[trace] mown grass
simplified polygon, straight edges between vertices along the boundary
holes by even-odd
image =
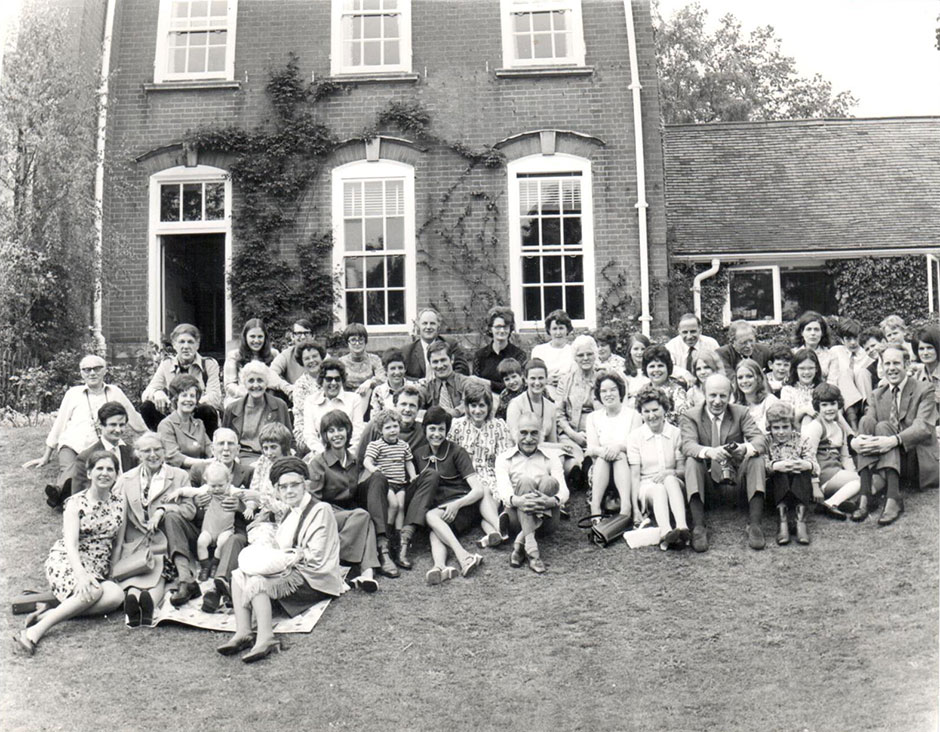
[[[430,589],[421,580],[431,561],[424,551],[414,571],[397,580],[383,580],[378,595],[350,594],[333,603],[312,634],[288,636],[286,652],[252,668],[214,653],[221,635],[169,625],[148,632],[125,629],[120,618],[73,621],[51,631],[31,660],[12,655],[9,635],[23,620],[9,614],[9,596],[24,588],[42,586],[42,561],[60,531],[60,517],[43,504],[38,474],[24,475],[17,465],[39,450],[43,429],[0,430],[0,598],[4,602],[0,718],[3,729],[307,729],[740,730],[936,730],[938,721],[938,493],[907,496],[907,513],[891,528],[813,521],[811,547],[770,547],[759,554],[746,548],[743,516],[727,509],[711,515],[712,550],[705,554],[591,547],[572,521],[543,552],[550,571],[543,577],[508,567],[508,549],[489,550],[478,576]]]

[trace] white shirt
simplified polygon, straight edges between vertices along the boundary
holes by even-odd
[[[673,361],[673,375],[678,377],[675,371],[680,369],[685,373],[690,373],[685,369],[688,354],[690,349],[685,343],[681,336],[677,336],[666,342],[666,348],[670,355]],[[692,348],[695,352],[695,358],[705,353],[715,353],[719,347],[718,341],[706,335],[700,335],[698,340]]]
[[[127,412],[130,427],[137,432],[146,431],[146,426],[139,414],[119,387],[106,384],[99,394],[91,394],[86,385],[74,386],[67,390],[60,405],[58,413],[46,440],[46,446],[56,450],[66,446],[79,454],[97,441],[97,411],[106,401],[115,401],[121,403]]]
[[[350,417],[353,427],[353,432],[350,438],[349,449],[355,453],[364,425],[363,417],[365,408],[363,398],[356,393],[342,390],[336,398],[329,399],[324,391],[316,392],[308,396],[304,404],[304,426],[303,430],[304,442],[314,455],[322,453],[324,448],[319,430],[322,416],[331,410],[340,410]]]

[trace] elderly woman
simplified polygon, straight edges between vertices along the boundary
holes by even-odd
[[[344,338],[350,351],[339,359],[344,365],[346,369],[346,379],[345,388],[350,391],[354,391],[368,400],[374,388],[385,381],[386,377],[384,366],[380,357],[366,351],[368,340],[368,333],[364,325],[357,323],[352,323],[344,330]]]
[[[231,655],[250,649],[241,659],[247,664],[266,658],[271,652],[280,650],[280,642],[273,637],[273,602],[293,618],[319,602],[337,597],[347,590],[340,571],[340,542],[335,515],[329,503],[317,501],[309,491],[309,472],[305,463],[297,457],[281,457],[271,465],[270,478],[278,493],[278,497],[289,509],[276,528],[275,547],[264,547],[276,555],[280,570],[264,574],[253,574],[241,567],[246,563],[245,550],[240,558],[240,568],[232,572],[232,595],[236,629],[230,640],[216,649],[221,655]],[[252,633],[252,615],[256,626],[256,634]]]
[[[638,393],[636,402],[644,424],[627,437],[627,454],[634,488],[636,512],[647,511],[650,504],[660,532],[660,548],[664,550],[685,545],[691,539],[685,512],[685,498],[683,488],[685,459],[681,447],[681,436],[679,428],[667,422],[665,417],[672,407],[669,396],[660,389],[650,386]]]
[[[291,395],[293,420],[294,437],[298,446],[304,446],[304,406],[308,397],[322,391],[319,381],[320,367],[326,356],[326,351],[320,344],[312,340],[304,340],[292,347],[293,357],[303,368],[303,373],[294,383]]]
[[[192,522],[196,514],[195,504],[189,498],[172,498],[177,489],[190,485],[189,475],[184,471],[166,464],[164,443],[156,433],[146,432],[136,440],[135,452],[141,464],[120,476],[115,490],[124,495],[124,520],[118,535],[118,543],[113,562],[149,551],[155,560],[149,568],[118,581],[125,593],[124,608],[127,624],[131,627],[151,625],[154,607],[160,604],[165,589],[163,575],[165,558],[174,566],[179,578],[179,587],[170,599],[174,607],[200,595],[194,572],[191,549],[195,544],[198,533]]]
[[[224,405],[227,406],[247,393],[240,379],[240,369],[249,362],[256,361],[270,367],[275,357],[279,355],[278,349],[271,347],[269,332],[260,319],[253,318],[246,321],[241,332],[239,347],[228,353],[223,368],[223,378],[225,393]],[[281,379],[271,372],[271,388],[281,388]]]
[[[736,403],[747,407],[750,414],[763,433],[767,431],[766,414],[768,407],[780,401],[769,392],[765,375],[757,362],[752,359],[744,358],[738,364],[735,371],[735,384],[734,399]]]
[[[118,473],[118,461],[115,455],[102,449],[92,453],[87,462],[88,488],[67,500],[63,517],[63,536],[53,546],[45,563],[46,576],[58,604],[41,607],[27,619],[27,627],[13,638],[17,646],[29,656],[33,656],[37,644],[54,625],[78,615],[104,615],[121,606],[123,594],[114,582],[108,581],[115,539],[122,524],[123,512],[123,497],[113,490]]]
[[[598,518],[602,513],[602,503],[612,476],[620,499],[620,514],[630,515],[631,507],[635,502],[631,496],[631,477],[626,456],[627,436],[642,423],[636,411],[624,405],[626,385],[622,377],[616,372],[608,372],[599,376],[594,385],[594,396],[602,407],[592,412],[586,419],[587,450],[585,454],[593,458],[592,486],[590,502],[591,514]]]
[[[667,412],[666,419],[670,424],[677,425],[679,418],[689,407],[686,386],[678,379],[672,376],[673,363],[671,356],[665,346],[659,345],[652,345],[645,350],[642,357],[643,371],[649,385],[662,390],[667,394],[672,404],[672,409]],[[640,382],[635,380],[635,385]]]
[[[340,558],[343,563],[358,566],[361,573],[349,583],[354,587],[367,592],[374,592],[379,588],[374,578],[374,569],[378,567],[384,575],[395,577],[399,574],[390,556],[383,525],[383,538],[380,564],[376,530],[369,512],[360,507],[359,468],[354,455],[349,448],[352,426],[348,416],[338,409],[325,414],[321,420],[320,430],[325,450],[311,459],[308,465],[310,476],[309,490],[316,500],[325,501],[333,507],[340,540]]]
[[[494,468],[496,457],[514,446],[512,434],[504,421],[493,417],[494,408],[492,395],[487,386],[481,382],[471,381],[464,386],[463,398],[468,414],[454,420],[448,438],[461,447],[470,455],[477,477],[483,486],[483,496],[479,505],[484,536],[478,543],[482,548],[498,546],[507,539],[499,530],[499,510],[500,504]]]
[[[793,333],[794,353],[802,349],[808,349],[814,352],[820,364],[822,380],[837,385],[839,378],[839,362],[830,352],[831,341],[828,324],[825,319],[820,313],[813,311],[806,311],[800,317],[794,327]]]
[[[564,460],[564,470],[571,488],[576,489],[580,487],[583,478],[582,469],[584,450],[587,446],[586,419],[595,409],[594,395],[595,390],[597,347],[593,338],[588,335],[579,335],[573,340],[572,349],[575,364],[562,379],[559,385],[556,402],[557,426],[559,441],[566,446],[566,456]]]
[[[489,337],[492,342],[475,352],[472,361],[472,374],[488,381],[493,394],[500,394],[504,387],[503,380],[498,369],[500,362],[507,358],[515,358],[521,365],[527,361],[526,352],[511,342],[510,338],[515,329],[515,317],[512,309],[502,306],[494,306],[487,312],[484,336]]]
[[[563,309],[550,312],[545,320],[545,330],[550,338],[549,342],[536,345],[532,350],[530,357],[544,362],[548,371],[547,391],[550,397],[554,398],[558,386],[563,376],[568,373],[574,364],[572,348],[568,341],[569,336],[573,328],[572,319]]]
[[[261,456],[260,432],[263,426],[276,421],[291,429],[291,424],[289,410],[285,402],[267,391],[271,378],[270,369],[260,362],[252,361],[243,366],[239,375],[240,380],[247,393],[227,406],[223,415],[222,426],[234,430],[239,436],[240,458],[247,468]]]
[[[335,409],[342,411],[349,417],[353,426],[350,442],[350,449],[356,451],[363,429],[365,408],[367,403],[362,396],[343,388],[346,378],[345,366],[338,359],[328,359],[321,364],[319,378],[320,391],[307,396],[304,406],[304,425],[303,442],[312,453],[323,452],[323,441],[318,429],[323,415]]]
[[[195,416],[195,411],[202,393],[202,389],[197,379],[187,373],[174,377],[169,386],[169,392],[174,411],[161,421],[157,431],[163,441],[166,452],[166,461],[169,465],[188,469],[210,456],[211,443],[202,420]]]
[[[58,507],[62,499],[62,489],[71,472],[78,455],[95,444],[98,439],[96,416],[99,408],[109,401],[116,401],[123,405],[127,413],[130,425],[134,430],[141,432],[146,430],[143,420],[119,387],[105,383],[107,368],[104,359],[96,355],[86,355],[80,360],[79,371],[84,385],[70,387],[63,397],[55,420],[46,438],[45,449],[41,457],[24,463],[22,468],[30,469],[46,465],[55,453],[58,461],[59,475],[56,484],[47,485],[45,489],[48,504],[52,507]]]
[[[707,378],[715,373],[721,373],[722,369],[717,355],[712,351],[704,351],[695,357],[693,364],[693,382],[687,392],[687,397],[689,408],[700,405],[705,402],[704,389],[704,384]]]

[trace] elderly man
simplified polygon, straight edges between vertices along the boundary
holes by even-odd
[[[311,322],[304,318],[299,318],[292,323],[291,332],[291,345],[272,360],[270,367],[276,379],[287,383],[279,383],[279,387],[289,396],[292,392],[294,383],[305,373],[305,369],[295,356],[294,349],[300,343],[312,337],[313,328]]]
[[[55,453],[58,461],[59,473],[56,483],[47,485],[45,489],[47,504],[54,508],[60,506],[63,499],[62,488],[71,476],[77,456],[98,441],[97,423],[96,419],[98,411],[106,402],[115,401],[121,404],[126,410],[132,430],[143,432],[147,429],[142,418],[119,387],[105,383],[107,368],[105,360],[97,355],[91,354],[83,357],[78,365],[83,384],[69,388],[63,397],[54,422],[46,438],[45,449],[41,457],[24,463],[22,468],[30,469],[46,465]]]
[[[431,344],[428,349],[428,359],[433,377],[427,383],[429,406],[440,406],[452,417],[462,416],[466,410],[463,401],[463,389],[469,378],[455,371],[453,362],[446,343],[438,341]]]
[[[561,506],[567,502],[569,495],[561,460],[556,451],[543,449],[540,445],[542,432],[540,416],[526,412],[518,420],[516,446],[498,456],[495,463],[497,490],[506,511],[500,516],[500,531],[503,535],[516,534],[510,559],[510,565],[518,569],[527,561],[530,568],[539,575],[547,570],[541,558],[536,536],[553,533],[559,522]]]
[[[938,447],[935,431],[937,408],[933,385],[928,382],[919,382],[908,375],[909,354],[906,348],[890,344],[882,353],[883,385],[874,390],[859,425],[859,433],[850,444],[858,454],[857,462],[861,483],[859,506],[851,516],[854,521],[863,521],[869,514],[873,480],[876,475],[886,488],[886,498],[878,524],[883,526],[893,523],[904,510],[899,484],[904,480],[920,488],[938,488]]]
[[[755,551],[764,548],[765,540],[761,527],[765,486],[765,466],[759,455],[767,450],[766,438],[745,406],[730,404],[732,388],[730,380],[722,374],[714,374],[707,379],[704,386],[705,402],[680,416],[682,452],[686,458],[685,474],[687,498],[693,523],[692,544],[694,551],[703,552],[709,548],[704,519],[704,496],[717,484],[730,483],[746,490],[749,510],[748,542]]]
[[[728,344],[717,349],[716,353],[721,360],[726,375],[729,379],[733,379],[738,363],[746,357],[756,361],[762,370],[766,370],[770,350],[767,346],[757,343],[755,328],[746,321],[739,320],[731,323],[728,329]]]
[[[719,343],[714,339],[701,333],[701,321],[694,313],[687,313],[681,316],[678,325],[678,335],[667,342],[666,347],[672,358],[674,366],[674,376],[687,379],[690,375],[694,380],[695,360],[704,353],[714,353],[720,348]]]
[[[406,377],[412,380],[419,380],[424,378],[430,373],[430,362],[429,347],[436,342],[441,342],[445,343],[452,360],[453,369],[459,373],[466,375],[470,375],[470,367],[459,345],[445,339],[440,333],[441,317],[437,310],[428,306],[419,312],[417,326],[419,338],[402,348],[405,357]]]

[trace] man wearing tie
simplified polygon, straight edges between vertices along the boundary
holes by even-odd
[[[762,549],[765,545],[761,524],[765,486],[765,467],[759,455],[767,451],[766,438],[745,406],[730,404],[731,382],[723,374],[713,374],[704,382],[705,402],[685,412],[680,418],[682,451],[686,458],[685,476],[687,497],[693,525],[692,546],[697,552],[705,552],[708,547],[704,518],[704,499],[706,492],[718,484],[728,482],[746,490],[749,509],[748,541],[752,549]]]
[[[428,350],[429,362],[433,376],[428,383],[429,406],[439,405],[452,417],[464,415],[463,388],[469,378],[456,372],[446,343],[438,341],[431,344]]]
[[[721,361],[726,376],[730,379],[734,379],[738,363],[745,358],[749,358],[757,362],[762,370],[766,370],[770,349],[766,346],[757,342],[755,328],[749,323],[742,320],[732,321],[728,329],[728,343],[724,346],[718,348],[716,352]]]
[[[693,379],[688,383],[694,383],[695,365],[695,360],[704,353],[717,351],[720,346],[716,340],[701,333],[701,324],[699,319],[694,313],[687,313],[681,316],[678,326],[678,335],[667,342],[666,347],[672,358],[674,366],[674,376],[686,380]]]
[[[851,446],[858,453],[857,462],[861,483],[859,506],[852,516],[854,521],[863,521],[869,513],[874,476],[886,487],[886,500],[877,524],[885,526],[893,523],[905,509],[899,492],[901,480],[907,481],[921,489],[938,487],[938,446],[935,434],[937,411],[933,385],[910,378],[907,373],[910,356],[905,348],[890,345],[882,352],[882,366],[885,383],[873,392],[859,425],[859,434],[852,439]]]
[[[441,316],[434,308],[426,307],[419,312],[417,327],[419,338],[404,347],[402,351],[405,358],[406,376],[409,380],[420,380],[430,375],[430,348],[434,343],[441,342],[445,344],[452,361],[453,370],[465,375],[470,375],[470,366],[459,345],[446,340],[440,333]]]
[[[99,439],[95,444],[83,451],[77,456],[70,481],[63,486],[62,497],[65,498],[86,489],[89,484],[87,473],[87,461],[92,454],[99,450],[105,450],[115,455],[118,460],[118,475],[136,466],[138,462],[133,449],[122,440],[129,417],[125,408],[120,402],[110,401],[102,405],[97,412]]]

